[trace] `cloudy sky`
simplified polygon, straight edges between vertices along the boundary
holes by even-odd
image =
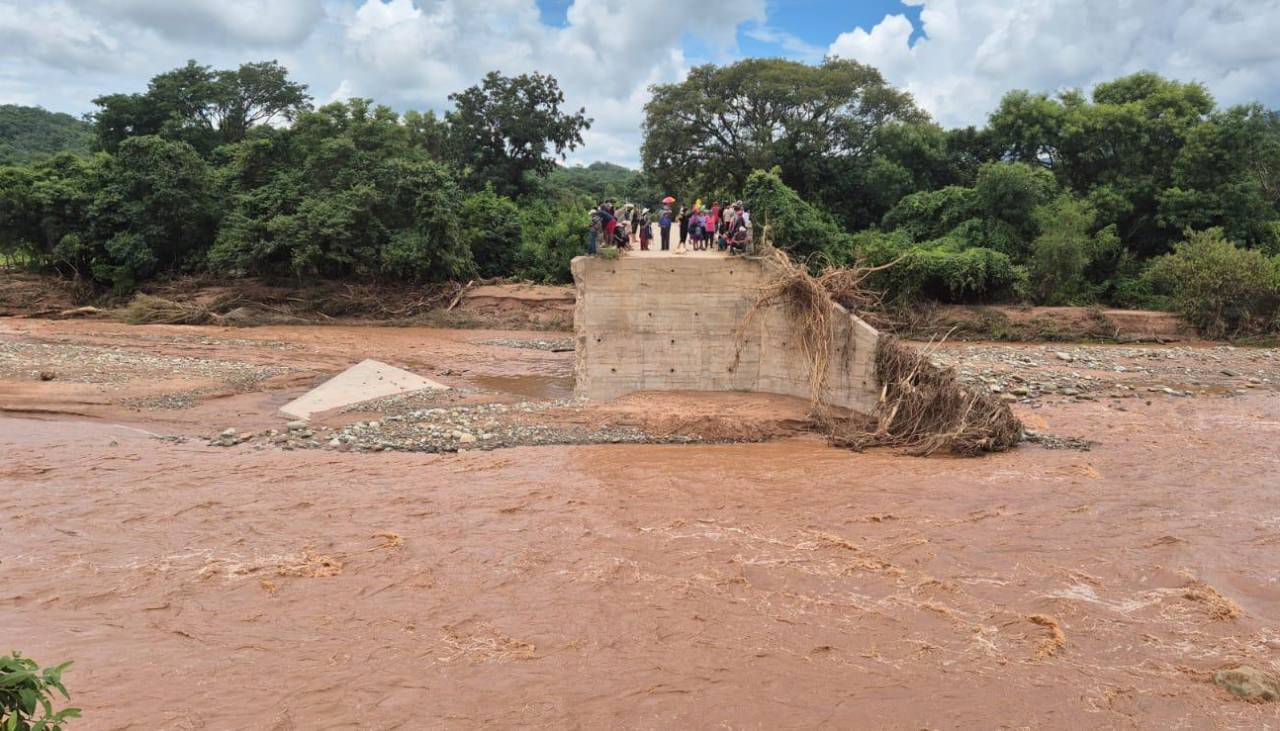
[[[398,109],[445,109],[448,94],[477,82],[488,69],[513,74],[537,69],[558,77],[573,108],[584,105],[595,123],[571,161],[608,160],[633,166],[637,162],[643,104],[650,84],[679,80],[692,65],[751,56],[780,56],[815,62],[827,55],[853,58],[880,68],[891,82],[907,89],[944,125],[980,124],[1007,88],[1053,89],[1080,87],[1142,69],[1205,83],[1222,104],[1255,100],[1280,108],[1280,0],[620,0],[0,0],[0,103],[32,104],[79,115],[92,109],[90,100],[101,93],[142,90],[148,77],[193,59],[222,68],[248,60],[279,59],[321,102],[354,96],[369,97]]]

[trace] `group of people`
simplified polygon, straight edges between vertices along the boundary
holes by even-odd
[[[641,208],[629,202],[616,209],[613,200],[605,200],[589,212],[588,254],[595,255],[600,247],[611,246],[630,251],[637,244],[642,251],[649,251],[655,222],[658,229],[661,251],[672,250],[672,227],[678,232],[674,253],[717,249],[731,254],[746,253],[752,241],[750,212],[740,202],[721,204],[718,200],[705,207],[699,199],[690,206],[681,206],[676,214],[671,207],[673,199],[667,198],[655,219],[649,208]]]

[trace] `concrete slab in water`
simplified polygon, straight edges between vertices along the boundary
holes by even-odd
[[[332,378],[281,408],[281,412],[292,417],[306,419],[312,414],[377,398],[426,389],[445,389],[447,386],[402,369],[371,359],[366,359]]]

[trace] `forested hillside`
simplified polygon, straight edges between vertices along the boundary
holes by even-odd
[[[66,114],[50,112],[42,108],[6,104],[0,106],[0,165],[25,164],[65,151],[81,154],[89,153],[93,140],[93,130],[90,124]]]

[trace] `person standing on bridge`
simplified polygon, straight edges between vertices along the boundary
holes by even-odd
[[[670,237],[672,222],[672,212],[669,206],[664,206],[659,218],[658,223],[660,231],[660,250],[665,251],[670,250]]]
[[[613,243],[615,234],[618,224],[614,209],[613,203],[610,199],[600,209],[605,213],[604,220],[605,243]]]
[[[639,214],[638,221],[638,230],[640,246],[640,250],[648,252],[652,234],[651,217],[650,210],[646,208]]]

